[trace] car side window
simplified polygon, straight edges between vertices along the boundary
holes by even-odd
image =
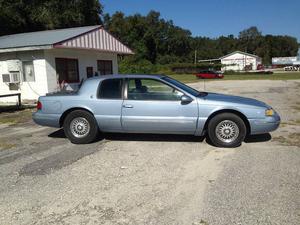
[[[129,100],[148,100],[169,101],[178,101],[180,100],[183,93],[182,93],[174,88],[160,81],[152,79],[142,78],[138,78],[134,79],[129,79],[128,82],[128,94],[127,96]]]
[[[122,99],[122,87],[123,79],[106,79],[101,82],[99,92],[99,98],[106,99]]]

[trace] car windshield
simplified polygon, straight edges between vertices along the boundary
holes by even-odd
[[[176,86],[190,94],[196,97],[202,96],[206,96],[208,94],[205,92],[200,92],[180,82],[176,80],[166,76],[167,77],[162,77],[162,79]]]

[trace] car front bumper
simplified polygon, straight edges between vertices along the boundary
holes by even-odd
[[[59,128],[60,126],[59,119],[60,121],[60,115],[58,114],[48,114],[42,113],[39,111],[32,113],[32,118],[35,123],[42,126],[56,127]]]
[[[261,119],[249,119],[250,126],[251,130],[250,134],[262,134],[271,132],[275,130],[279,127],[281,121],[280,117],[276,112],[274,116],[266,116],[265,118]]]

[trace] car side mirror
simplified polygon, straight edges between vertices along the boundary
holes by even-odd
[[[186,95],[182,95],[181,98],[181,104],[183,104],[183,105],[191,103],[193,100],[192,98]]]

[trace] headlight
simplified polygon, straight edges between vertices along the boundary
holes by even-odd
[[[268,116],[272,116],[276,113],[275,112],[272,108],[270,109],[265,110],[265,115]]]

